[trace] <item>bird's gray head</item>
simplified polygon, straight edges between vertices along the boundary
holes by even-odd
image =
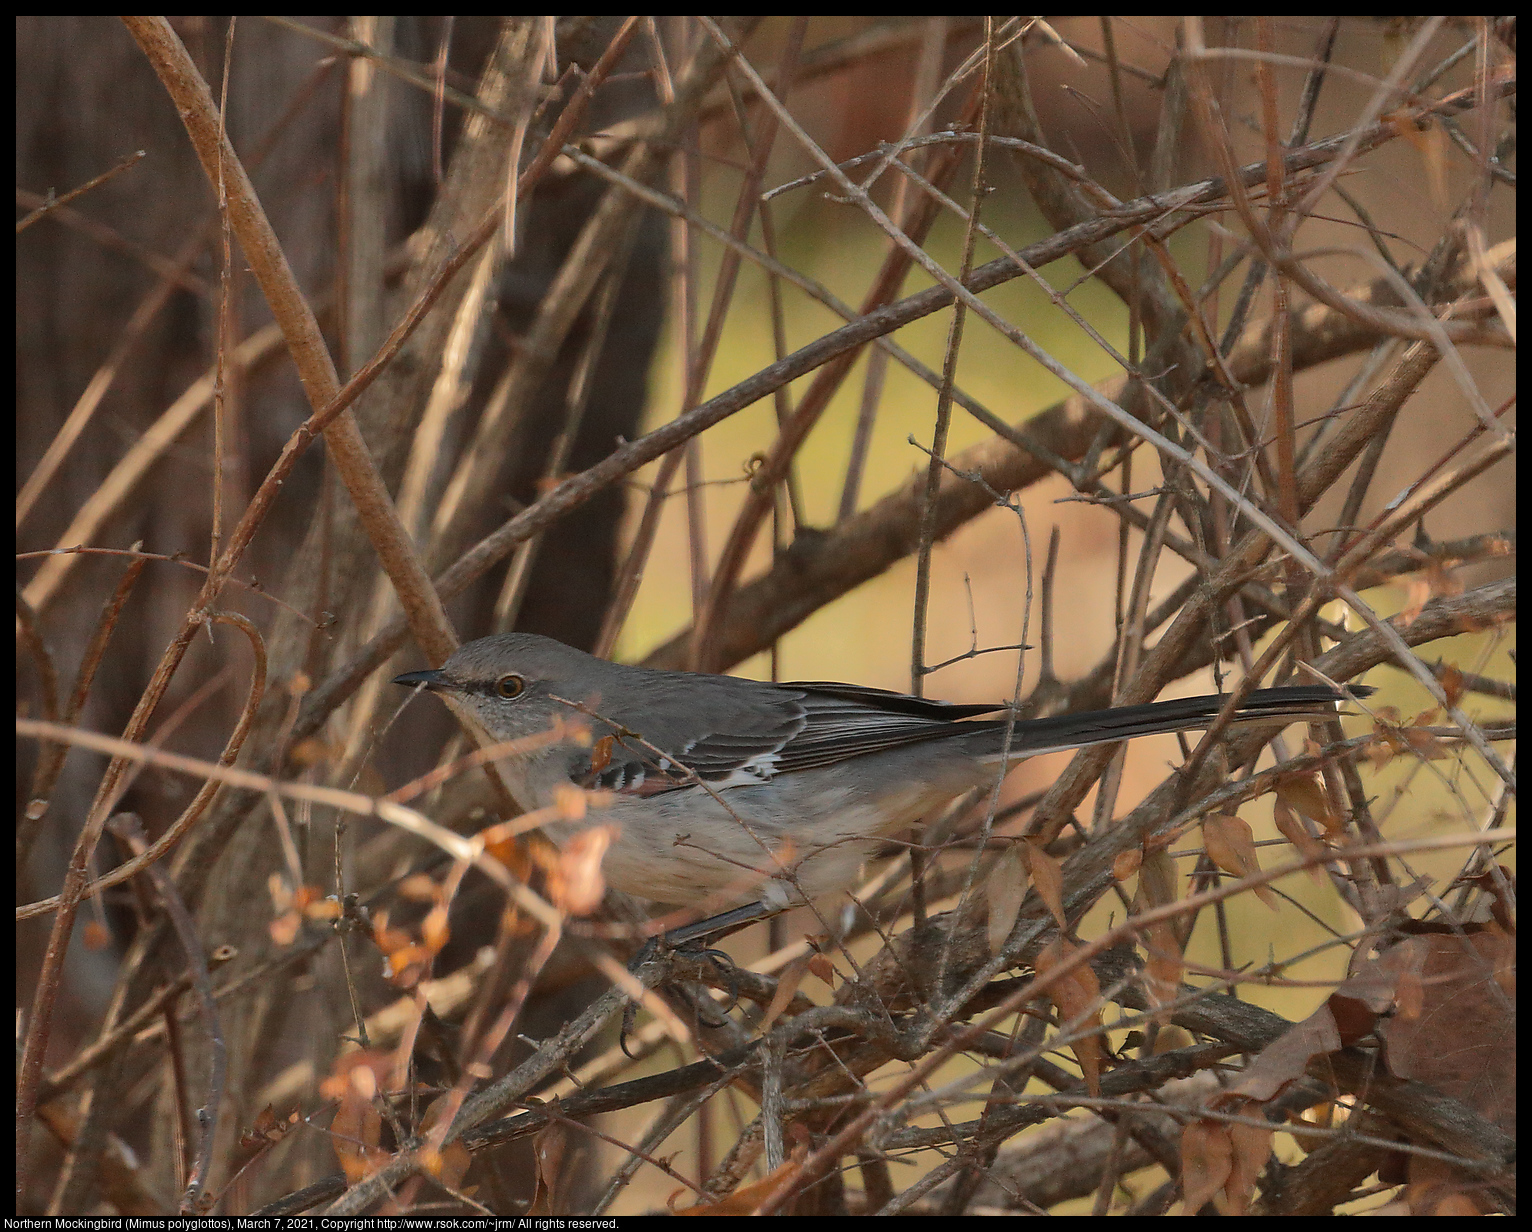
[[[533,634],[509,633],[482,638],[463,645],[438,669],[406,673],[394,678],[394,683],[409,686],[424,685],[455,707],[467,712],[496,739],[507,740],[547,732],[557,717],[570,718],[577,713],[569,702],[600,712],[602,692],[608,692],[614,665],[550,639]]]

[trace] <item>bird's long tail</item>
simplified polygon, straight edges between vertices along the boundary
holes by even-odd
[[[1072,749],[1147,735],[1195,729],[1208,726],[1228,701],[1225,696],[1209,695],[1015,722],[1009,749],[1011,758]],[[1375,691],[1367,686],[1349,686],[1344,692],[1320,685],[1280,687],[1252,692],[1236,713],[1235,723],[1321,718],[1333,714],[1337,702],[1364,697]]]

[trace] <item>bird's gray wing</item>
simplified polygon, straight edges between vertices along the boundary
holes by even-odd
[[[902,694],[837,685],[810,684],[790,686],[805,689],[803,704],[807,715],[803,729],[779,751],[776,772],[787,773],[831,765],[852,758],[896,748],[1004,727],[1004,720],[959,721],[1004,708],[985,704],[962,704],[930,701]]]
[[[768,781],[775,774],[779,755],[808,722],[800,693],[765,683],[731,678],[656,672],[643,682],[642,699],[621,713],[599,712],[610,730],[604,737],[598,730],[585,785],[641,796],[692,786],[699,779],[715,789]]]
[[[826,766],[870,753],[974,731],[992,724],[955,721],[1003,708],[991,705],[947,703],[858,686],[813,682],[774,685],[716,677],[719,687],[700,689],[694,676],[685,684],[684,710],[668,706],[651,689],[648,722],[635,717],[627,732],[614,732],[609,740],[598,739],[587,785],[641,795],[683,788],[699,780],[716,789],[768,782],[775,775]]]

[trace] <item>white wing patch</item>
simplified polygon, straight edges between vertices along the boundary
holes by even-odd
[[[756,755],[732,768],[726,777],[705,779],[709,786],[719,790],[742,786],[757,785],[769,782],[774,776],[782,755],[776,750]]]

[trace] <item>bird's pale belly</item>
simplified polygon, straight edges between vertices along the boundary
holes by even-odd
[[[986,775],[976,763],[959,782],[938,774],[935,782],[904,781],[855,792],[829,784],[816,773],[781,776],[768,785],[733,787],[710,797],[700,788],[693,787],[640,799],[619,797],[607,808],[594,808],[581,823],[554,822],[544,826],[557,842],[590,825],[610,825],[619,828],[601,866],[609,885],[632,895],[668,904],[698,906],[705,897],[710,911],[760,899],[775,907],[811,901],[854,884],[860,866],[884,839],[927,817]]]

